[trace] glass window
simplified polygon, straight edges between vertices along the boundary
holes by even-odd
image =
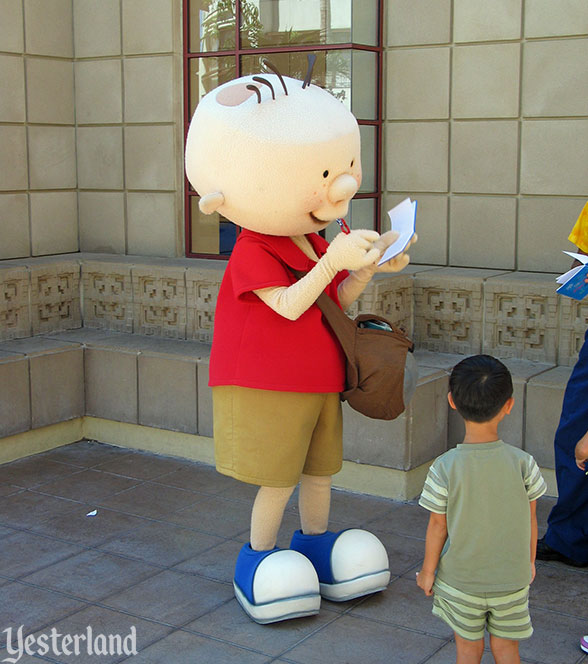
[[[186,130],[199,100],[212,89],[240,76],[265,72],[262,59],[268,58],[283,75],[303,80],[307,71],[307,55],[309,51],[316,55],[312,82],[331,91],[359,120],[362,145],[363,182],[357,196],[351,203],[347,221],[352,228],[380,228],[380,183],[379,150],[382,120],[380,112],[381,81],[377,78],[381,67],[382,49],[379,41],[383,3],[379,0],[184,0],[187,39],[184,48],[186,74],[185,105]],[[238,233],[238,228],[218,214],[202,215],[198,207],[198,195],[186,180],[187,256],[223,257],[230,254]],[[326,232],[327,237],[339,231],[334,223]]]

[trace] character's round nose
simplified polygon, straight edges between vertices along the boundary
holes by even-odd
[[[358,185],[356,179],[347,173],[345,173],[338,176],[332,183],[328,191],[328,199],[334,204],[351,199],[358,189]]]

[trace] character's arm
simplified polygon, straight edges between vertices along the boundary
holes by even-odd
[[[531,536],[530,547],[531,575],[530,584],[534,580],[536,571],[535,566],[537,544],[538,532],[538,528],[536,512],[536,500],[530,502],[531,514]]]
[[[417,585],[429,596],[433,594],[432,588],[435,580],[435,574],[445,542],[447,538],[447,524],[446,515],[433,512],[431,512],[426,534],[425,553],[425,557],[421,571],[417,573]]]
[[[381,254],[380,250],[372,245],[380,237],[375,231],[356,230],[347,235],[342,233],[336,236],[329,246],[326,252],[312,269],[305,276],[289,287],[274,287],[255,290],[254,293],[277,313],[290,320],[296,320],[311,307],[319,296],[334,278],[338,272],[345,269],[358,270],[375,263]]]

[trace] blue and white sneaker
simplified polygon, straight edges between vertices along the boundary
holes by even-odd
[[[313,564],[319,579],[321,596],[332,601],[345,601],[383,590],[388,586],[390,579],[389,563],[387,553],[383,545],[377,537],[366,531],[358,529],[349,529],[337,533],[328,531],[321,535],[305,535],[299,530],[294,533],[289,548],[305,555]]]
[[[233,584],[236,598],[246,613],[257,623],[264,624],[295,618],[314,615],[319,612],[321,599],[317,574],[311,562],[303,555],[295,551],[276,548],[270,551],[255,552],[248,543],[242,547],[237,560]]]

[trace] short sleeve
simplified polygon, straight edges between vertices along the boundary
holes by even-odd
[[[267,245],[249,239],[240,243],[236,246],[231,257],[231,274],[234,291],[237,297],[258,289],[279,286],[290,286],[295,277],[289,275],[287,267]]]
[[[588,203],[586,203],[568,239],[582,251],[588,254]]]
[[[546,492],[547,489],[545,481],[541,474],[536,462],[533,457],[529,456],[525,469],[525,474],[524,481],[529,501],[535,501]]]
[[[447,501],[448,495],[447,484],[433,463],[430,468],[427,475],[421,496],[419,500],[419,505],[432,512],[440,514],[446,514],[447,510]]]

